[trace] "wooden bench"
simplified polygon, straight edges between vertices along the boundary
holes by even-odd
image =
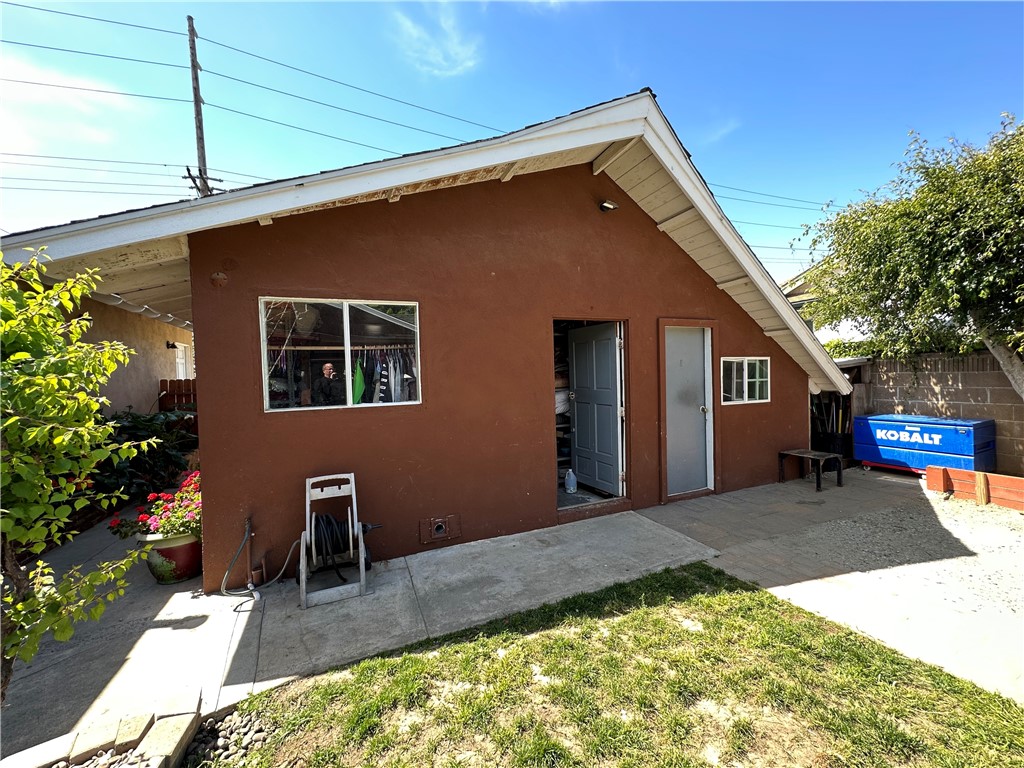
[[[809,460],[815,471],[817,493],[822,490],[821,484],[822,464],[831,459],[836,460],[837,470],[837,487],[843,487],[842,470],[842,461],[843,457],[839,454],[803,449],[779,451],[778,457],[779,475],[779,483],[784,482],[784,462],[787,457],[794,456]]]

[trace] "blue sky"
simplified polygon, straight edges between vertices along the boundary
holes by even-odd
[[[997,129],[1002,111],[1024,116],[1024,3],[1008,3],[613,3],[47,3],[1,4],[0,119],[4,127],[0,228],[11,233],[190,196],[181,168],[196,161],[185,16],[196,18],[208,162],[228,188],[263,178],[285,178],[491,136],[650,87],[724,209],[774,277],[785,280],[807,265],[808,253],[787,249],[802,225],[821,218],[820,202],[846,203],[892,179],[913,128],[934,144],[953,136],[981,145]],[[227,46],[468,121],[456,120],[245,55]],[[178,102],[8,82],[21,80],[185,100]],[[228,108],[338,137],[328,138],[235,114]],[[238,79],[334,105],[316,105],[240,83]],[[162,62],[172,67],[75,54],[69,50]],[[411,126],[402,127],[346,112],[337,107]],[[65,14],[123,22],[119,26]]]

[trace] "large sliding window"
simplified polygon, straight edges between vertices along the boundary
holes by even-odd
[[[264,410],[303,408],[366,406],[420,402],[418,303],[383,302],[263,297],[260,301],[264,370]]]

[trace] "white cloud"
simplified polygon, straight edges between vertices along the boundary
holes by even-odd
[[[739,120],[735,118],[731,118],[711,128],[703,138],[702,144],[706,146],[716,143],[739,128],[741,124]]]
[[[100,169],[85,171],[44,167],[68,163],[57,160],[17,157],[13,154],[121,158],[133,136],[142,135],[154,108],[135,99],[114,94],[49,87],[20,83],[3,82],[0,86],[0,125],[4,126],[3,147],[4,156],[0,158],[0,175],[4,181],[0,189],[0,229],[13,232],[58,224],[158,202],[165,202],[170,198],[157,194],[152,197],[120,193],[121,186],[93,184],[85,187],[77,183],[48,181],[42,179],[71,179],[122,182],[130,177],[109,175]],[[3,76],[10,79],[100,90],[124,90],[123,86],[37,63],[5,52],[2,62]],[[59,188],[73,188],[80,192],[60,192]],[[43,164],[26,166],[27,162]]]
[[[440,77],[451,77],[470,71],[480,62],[480,38],[466,37],[460,29],[453,7],[445,2],[435,6],[429,6],[431,18],[429,27],[417,23],[403,12],[393,11],[398,27],[399,43],[406,55],[417,69],[428,74]]]
[[[0,102],[0,124],[5,126],[5,151],[18,152],[37,152],[55,143],[67,143],[70,137],[82,142],[97,144],[113,144],[117,135],[112,128],[116,113],[137,109],[128,98],[112,94],[49,87],[27,84],[34,82],[101,90],[117,90],[113,85],[40,66],[14,55],[5,55],[3,59],[4,77],[29,83],[4,82]]]

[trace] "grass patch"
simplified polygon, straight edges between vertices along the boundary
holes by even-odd
[[[535,767],[767,765],[846,766],[1020,766],[1024,768],[1024,711],[1017,705],[780,600],[701,562],[546,606],[261,694],[243,705],[258,710],[272,737],[248,765]]]

